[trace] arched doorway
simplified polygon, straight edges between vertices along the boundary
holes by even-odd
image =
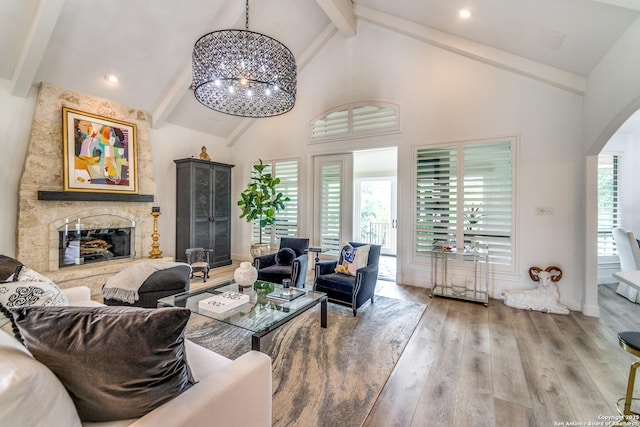
[[[640,96],[616,116],[600,135],[587,152],[585,162],[585,268],[585,283],[583,303],[583,314],[590,316],[599,317],[598,294],[598,253],[597,249],[598,239],[598,155],[609,142],[617,135],[630,132],[635,128],[640,139]]]

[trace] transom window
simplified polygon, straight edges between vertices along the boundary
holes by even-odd
[[[342,105],[320,115],[313,119],[310,124],[310,139],[311,143],[331,140],[353,138],[363,136],[396,132],[400,131],[399,106],[394,104],[374,102],[357,103]]]

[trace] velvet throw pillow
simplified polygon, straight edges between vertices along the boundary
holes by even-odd
[[[134,307],[106,307],[26,307],[12,311],[15,322],[27,348],[37,360],[45,365],[58,377],[69,393],[82,421],[104,422],[135,418],[142,416],[188,389],[193,383],[185,357],[183,332],[190,315],[190,310],[179,308],[145,309]]]
[[[275,260],[278,265],[291,265],[293,261],[296,257],[296,254],[294,250],[290,248],[282,248],[276,253]]]
[[[26,267],[20,266],[15,273],[9,276],[9,281],[4,282],[0,282],[0,303],[7,308],[17,308],[34,305],[41,306],[68,306],[68,301],[65,295],[54,282],[37,272]],[[0,325],[2,325],[6,317],[0,313]]]
[[[355,276],[358,269],[367,266],[369,254],[371,246],[369,245],[365,245],[355,248],[350,245],[345,245],[342,250],[342,263],[336,266],[335,272]]]

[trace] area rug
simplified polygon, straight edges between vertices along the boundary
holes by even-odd
[[[273,364],[273,426],[280,427],[340,426],[345,427],[356,427],[361,425],[392,371],[426,307],[422,304],[377,296],[373,305],[368,303],[359,310],[357,317],[353,317],[351,308],[329,303],[328,312],[328,329],[320,328],[319,306],[315,307],[262,339],[261,350],[271,356]],[[250,350],[250,333],[194,314],[187,328],[187,337],[198,344],[233,359]]]

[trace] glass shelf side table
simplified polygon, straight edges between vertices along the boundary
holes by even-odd
[[[431,252],[431,274],[432,282],[431,297],[438,296],[483,303],[486,307],[488,303],[488,268],[489,254],[487,245],[478,245],[467,246],[460,252],[456,246],[436,245]],[[451,268],[454,263],[456,268]]]

